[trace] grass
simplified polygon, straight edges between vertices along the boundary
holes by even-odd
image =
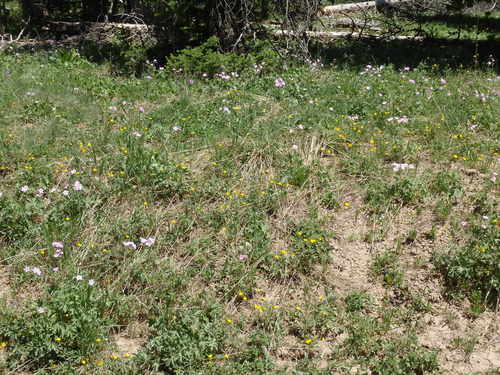
[[[450,69],[424,64],[406,67],[369,65],[360,69],[334,64],[321,68],[300,65],[285,72],[261,74],[248,70],[239,77],[208,79],[153,69],[145,79],[117,76],[73,52],[16,54],[5,51],[0,54],[0,245],[1,301],[0,320],[0,368],[3,372],[129,374],[135,373],[210,374],[350,373],[351,369],[380,374],[437,374],[444,360],[437,348],[421,344],[422,326],[426,313],[442,314],[441,303],[453,309],[457,301],[468,301],[468,307],[457,308],[458,315],[477,316],[497,309],[499,288],[497,191],[499,95],[494,65],[478,69]],[[358,288],[336,281],[352,255],[355,263],[366,246],[371,248],[369,257],[351,277],[370,280]],[[450,345],[470,358],[480,339],[461,336]],[[416,274],[439,280],[437,284],[416,285]],[[117,336],[139,343],[134,350],[118,344]],[[433,287],[441,298],[437,304],[423,290]],[[277,77],[285,81],[283,88],[275,85]]]

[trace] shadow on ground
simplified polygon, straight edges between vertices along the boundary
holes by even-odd
[[[424,40],[394,40],[390,41],[378,40],[347,40],[330,44],[318,43],[313,46],[313,54],[325,60],[327,64],[345,65],[354,68],[362,69],[368,64],[376,65],[391,64],[398,68],[409,66],[416,67],[422,64],[434,70],[465,69],[495,69],[500,73],[500,67],[498,63],[498,58],[500,54],[500,41],[447,40],[443,39],[428,39]]]

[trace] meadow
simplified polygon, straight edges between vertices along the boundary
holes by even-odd
[[[256,62],[236,71],[189,75],[181,66],[158,67],[150,64],[141,78],[112,74],[108,65],[94,64],[73,50],[26,53],[5,48],[0,56],[0,373],[13,374],[500,374],[499,317],[500,267],[498,197],[500,78],[494,56],[453,65],[449,60],[350,64],[348,55],[279,68]]]

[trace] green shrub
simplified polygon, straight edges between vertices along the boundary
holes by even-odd
[[[405,177],[393,183],[383,184],[378,182],[370,184],[366,192],[365,201],[373,211],[378,212],[395,204],[404,205],[414,205],[422,201],[427,194],[427,187],[418,177]]]
[[[212,356],[220,354],[224,346],[225,333],[220,309],[217,305],[204,308],[194,306],[191,308],[187,308],[165,314],[151,321],[152,334],[145,349],[146,358],[154,362],[158,369],[167,373],[176,374],[192,374],[202,370]]]
[[[471,230],[472,240],[465,246],[457,250],[451,250],[435,255],[434,262],[437,267],[445,278],[447,288],[449,293],[453,295],[462,294],[469,297],[476,310],[480,310],[479,305],[490,304],[493,306],[498,303],[500,292],[500,252],[498,249],[498,245],[500,238],[497,223],[498,217],[494,216],[487,219],[481,218],[471,226]]]
[[[167,70],[180,72],[181,71],[189,75],[204,75],[211,77],[222,72],[229,74],[233,72],[240,73],[251,69],[255,69],[256,64],[261,65],[256,70],[260,72],[264,69],[265,71],[278,69],[280,65],[280,56],[273,50],[268,42],[256,42],[248,46],[249,50],[247,54],[240,54],[233,52],[222,53],[218,38],[214,36],[210,38],[204,43],[196,47],[188,47],[168,57],[166,64]]]
[[[72,362],[76,364],[83,360],[87,360],[89,355],[94,354],[104,342],[107,331],[108,322],[104,315],[107,303],[97,287],[89,285],[84,279],[80,281],[72,279],[53,287],[46,298],[40,299],[37,303],[38,308],[21,313],[2,310],[0,317],[0,341],[7,341],[9,349],[9,362],[15,364],[26,360],[30,369],[37,369],[62,362]]]

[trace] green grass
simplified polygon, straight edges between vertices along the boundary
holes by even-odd
[[[322,69],[301,65],[280,73],[257,74],[251,66],[237,78],[222,79],[151,70],[149,79],[111,75],[107,67],[95,65],[73,52],[23,54],[0,53],[0,276],[0,304],[0,372],[131,374],[151,373],[182,374],[284,374],[294,370],[306,373],[348,373],[351,368],[378,374],[426,374],[440,371],[439,350],[419,343],[424,315],[441,308],[410,281],[414,271],[439,280],[437,292],[447,306],[468,299],[470,306],[458,312],[472,317],[496,308],[499,293],[497,187],[500,99],[494,67],[455,70],[423,64],[405,69],[391,65],[354,68],[334,64]],[[348,266],[341,252],[351,240],[353,252],[370,245],[376,249],[361,271],[371,281],[359,289],[336,283],[339,270]],[[139,350],[127,351],[116,342],[117,335],[140,341]],[[477,343],[463,336],[454,346],[470,355]],[[426,267],[412,265],[417,256],[426,258]],[[394,163],[412,164],[412,168],[395,169]],[[287,83],[281,89],[274,84],[279,77]],[[425,228],[412,220],[430,224]]]

